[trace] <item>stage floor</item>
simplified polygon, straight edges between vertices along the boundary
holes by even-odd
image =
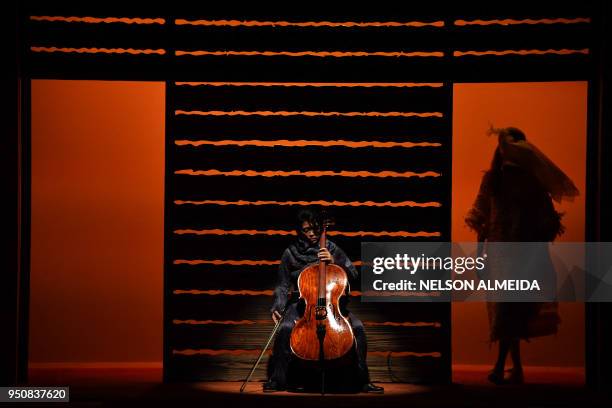
[[[454,383],[446,386],[436,386],[390,383],[381,383],[385,388],[385,394],[328,394],[323,397],[319,394],[282,392],[264,394],[261,390],[261,382],[250,383],[243,394],[239,392],[241,382],[203,382],[163,384],[160,380],[162,372],[158,369],[135,368],[123,369],[104,368],[94,369],[30,369],[30,385],[70,385],[71,406],[105,406],[132,405],[136,403],[154,403],[175,406],[240,406],[248,408],[261,406],[291,408],[319,406],[348,407],[401,407],[412,406],[441,407],[505,407],[535,406],[558,407],[590,406],[610,406],[611,401],[586,389],[583,385],[583,374],[573,369],[538,369],[530,368],[525,371],[527,384],[520,386],[493,386],[486,382],[486,368],[479,366],[461,366],[454,370]]]

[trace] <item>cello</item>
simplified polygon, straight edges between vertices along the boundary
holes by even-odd
[[[325,261],[311,264],[303,269],[298,278],[298,286],[301,300],[305,303],[304,315],[297,320],[292,330],[290,338],[290,348],[295,355],[303,360],[320,361],[321,365],[327,360],[335,360],[341,358],[351,350],[354,342],[354,337],[351,326],[346,317],[341,314],[339,303],[348,285],[348,278],[345,271],[339,266]],[[324,221],[319,242],[319,248],[326,248],[326,231],[329,221]]]

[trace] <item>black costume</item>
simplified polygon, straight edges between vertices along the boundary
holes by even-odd
[[[511,164],[501,165],[498,177],[499,181],[495,184],[493,171],[489,171],[484,174],[478,195],[472,208],[465,219],[467,225],[478,233],[479,241],[486,240],[492,242],[551,242],[565,230],[561,224],[561,214],[555,210],[550,195],[542,186],[538,179],[521,167]],[[556,332],[556,326],[560,321],[558,314],[550,315],[551,305],[543,302],[488,302],[487,307],[490,326],[490,341],[518,339],[527,339],[540,335],[542,326],[539,322],[543,321],[546,326],[554,326],[544,332]],[[531,253],[532,258],[517,260],[510,259],[512,251],[505,248],[497,247],[489,248],[487,266],[489,279],[513,279],[522,277],[520,266],[527,263],[539,265],[539,276],[544,277],[546,282],[556,282],[556,272],[548,251],[548,245],[531,245],[535,248],[542,246],[540,250]],[[555,293],[547,293],[542,296],[554,297]],[[537,332],[530,332],[530,328],[535,328]],[[556,304],[552,310],[557,309]]]
[[[295,320],[299,318],[298,301],[299,293],[289,294],[292,286],[297,289],[297,280],[302,270],[310,264],[318,262],[319,243],[313,244],[305,238],[301,236],[283,252],[278,272],[278,281],[274,293],[274,300],[271,312],[285,310],[284,318],[278,330],[273,349],[273,354],[269,362],[268,370],[270,380],[275,382],[283,388],[286,384],[288,367],[290,360],[293,356],[290,347],[290,338],[292,329],[295,324]],[[366,361],[367,349],[366,337],[363,323],[345,308],[349,296],[342,296],[341,301],[341,311],[343,315],[347,316],[351,325],[356,343],[357,359],[360,381],[364,384],[369,384],[369,375]],[[333,258],[334,264],[342,267],[347,274],[349,281],[357,279],[359,274],[342,249],[327,239],[327,247]]]

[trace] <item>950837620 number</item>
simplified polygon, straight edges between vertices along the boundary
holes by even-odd
[[[0,387],[0,402],[15,402],[56,401],[69,402],[69,387]]]

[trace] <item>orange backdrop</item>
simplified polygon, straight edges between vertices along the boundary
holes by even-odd
[[[489,167],[497,141],[496,137],[487,137],[486,132],[490,124],[499,127],[515,126],[524,131],[528,139],[545,153],[574,181],[581,194],[574,202],[554,206],[565,214],[563,222],[567,229],[559,241],[584,241],[587,107],[587,82],[556,82],[552,83],[519,83],[455,84],[453,92],[453,182],[452,207],[452,241],[475,241],[475,234],[465,226],[463,219],[473,202],[478,190],[483,172]],[[561,303],[560,308],[562,323],[558,335],[534,339],[523,347],[522,352],[525,364],[539,366],[584,366],[584,305],[580,303]],[[452,308],[452,332],[453,362],[457,364],[493,364],[497,349],[488,347],[488,326],[485,303],[453,303]]]
[[[105,362],[161,362],[162,357],[164,137],[165,100],[163,83],[90,81],[34,80],[32,84],[32,216],[30,334],[30,365]]]

